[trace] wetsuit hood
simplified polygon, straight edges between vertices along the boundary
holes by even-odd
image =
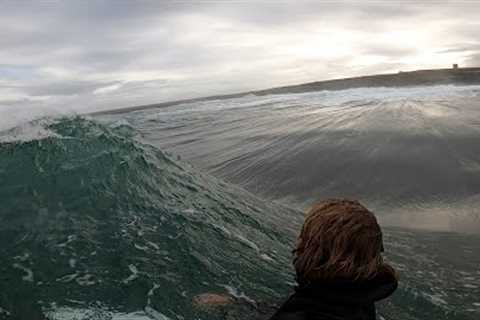
[[[370,304],[383,299],[391,295],[396,290],[398,283],[394,274],[385,272],[382,272],[370,280],[360,281],[337,280],[333,281],[323,281],[304,283],[300,284],[295,290],[299,296],[308,297],[315,300],[319,299],[333,303],[360,305]]]
[[[397,287],[398,283],[395,273],[392,268],[386,267],[371,279],[363,281],[357,281],[336,279],[331,281],[319,281],[311,282],[299,281],[299,286],[295,288],[295,292],[280,308],[270,319],[273,320],[310,320],[314,319],[331,320],[376,320],[375,302],[386,298],[394,292]]]

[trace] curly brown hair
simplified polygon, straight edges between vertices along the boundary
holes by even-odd
[[[294,251],[294,259],[293,263],[297,274],[297,280],[300,282],[323,281],[336,280],[340,279],[349,281],[366,280],[373,278],[380,272],[387,272],[398,278],[393,268],[384,263],[381,253],[383,249],[382,231],[373,213],[356,201],[341,199],[330,199],[317,203],[309,209]]]

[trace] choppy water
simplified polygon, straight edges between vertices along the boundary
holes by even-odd
[[[3,132],[0,136],[0,319],[228,319],[263,318],[290,292],[293,282],[290,251],[302,219],[301,210],[314,199],[330,196],[348,196],[358,198],[375,209],[385,228],[386,258],[400,270],[401,286],[391,299],[379,306],[380,315],[386,319],[477,319],[480,315],[480,242],[478,216],[480,169],[480,99],[478,87],[444,87],[404,89],[366,89],[221,100],[91,118],[74,117],[33,121]],[[207,312],[192,307],[192,297],[203,292],[231,293],[238,298],[231,308]],[[439,231],[414,230],[410,227],[428,227]]]
[[[319,198],[342,196],[357,198],[376,210],[385,224],[430,229],[480,233],[480,127],[480,87],[438,86],[434,87],[353,89],[341,91],[268,96],[262,97],[249,96],[244,98],[182,105],[161,109],[147,110],[114,117],[123,119],[142,132],[149,141],[178,155],[217,176],[239,185],[254,193],[303,208]]]

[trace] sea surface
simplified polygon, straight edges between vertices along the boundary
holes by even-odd
[[[191,103],[117,114],[25,117],[0,129],[0,319],[264,319],[288,296],[295,284],[291,261],[291,252],[306,209],[317,200],[332,197],[356,198],[375,212],[384,229],[386,258],[400,273],[400,287],[391,298],[378,305],[379,319],[480,319],[480,86],[433,86],[405,88],[374,88],[235,98]],[[200,309],[191,303],[195,296],[206,292],[232,295],[234,302],[229,308]]]

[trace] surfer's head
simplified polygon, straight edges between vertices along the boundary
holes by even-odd
[[[383,249],[382,231],[373,213],[356,201],[331,199],[319,202],[309,209],[294,251],[294,264],[299,282],[305,282],[331,280],[366,280],[375,277],[378,273],[387,271],[394,274],[394,269],[384,264],[381,253]]]

